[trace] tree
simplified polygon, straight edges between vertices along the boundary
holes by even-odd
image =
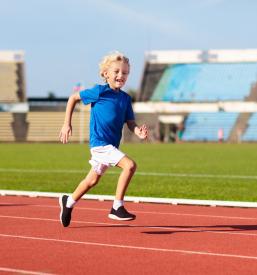
[[[50,100],[52,100],[56,98],[56,96],[54,92],[52,91],[48,91],[48,96],[46,97]]]

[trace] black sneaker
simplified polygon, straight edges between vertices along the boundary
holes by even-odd
[[[136,215],[130,213],[123,207],[125,206],[120,206],[116,211],[113,207],[111,210],[110,214],[108,216],[109,218],[117,220],[123,220],[125,221],[130,220],[134,220],[136,217]]]
[[[68,197],[67,195],[63,195],[63,196],[59,198],[59,202],[61,209],[60,216],[60,220],[63,226],[65,227],[69,226],[71,219],[71,213],[73,208],[70,208],[66,207],[66,205]]]

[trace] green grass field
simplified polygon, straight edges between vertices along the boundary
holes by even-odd
[[[120,148],[138,163],[138,169],[129,187],[127,195],[152,197],[175,198],[207,199],[245,201],[257,201],[257,144],[142,144],[123,144]],[[71,144],[64,145],[60,144],[2,144],[0,146],[0,189],[64,192],[72,192],[77,185],[90,169],[88,162],[89,152],[87,145]],[[114,195],[117,179],[120,172],[119,168],[110,168],[98,185],[89,192],[93,194],[103,194]]]

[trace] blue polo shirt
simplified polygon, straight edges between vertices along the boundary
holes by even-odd
[[[104,85],[97,85],[90,89],[87,89],[80,92],[80,97],[82,101],[85,105],[91,103],[90,126],[90,147],[103,146],[111,144],[118,148],[119,146],[122,134],[122,129],[125,122],[129,120],[135,120],[131,102],[131,98],[128,94],[121,90],[116,91],[110,88],[108,84]]]

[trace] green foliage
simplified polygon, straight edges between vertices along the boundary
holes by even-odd
[[[136,161],[138,165],[138,169],[129,187],[127,195],[136,196],[175,198],[209,199],[220,200],[257,201],[257,172],[256,168],[257,152],[257,144],[150,144],[139,143],[121,145],[121,150]],[[77,185],[86,175],[90,168],[88,161],[90,156],[87,145],[73,144],[0,144],[0,189],[44,191],[61,192],[72,192]],[[111,167],[103,177],[98,185],[89,192],[95,194],[114,194],[120,169]]]
[[[55,93],[53,91],[49,91],[47,97],[49,100],[52,100],[56,98]]]

